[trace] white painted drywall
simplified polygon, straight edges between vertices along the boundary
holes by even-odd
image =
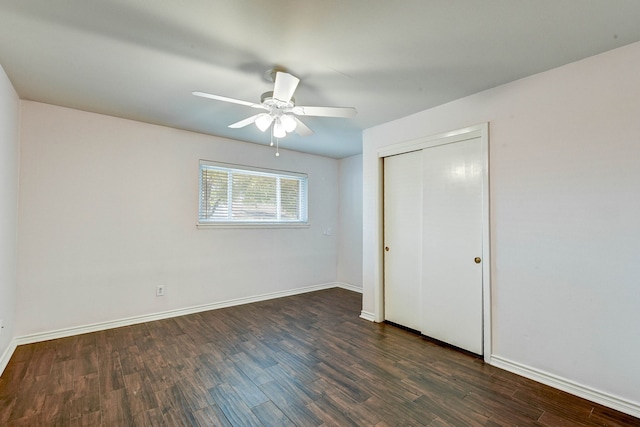
[[[337,280],[358,288],[362,288],[362,154],[345,158],[339,160],[339,216],[338,241]]]
[[[323,230],[338,227],[336,189],[338,185],[338,160],[283,150],[277,159],[270,147],[230,140],[34,102],[22,101],[22,142],[17,314],[18,336],[206,304],[335,282],[337,249],[335,236],[324,236]],[[197,229],[198,181],[199,159],[308,173],[310,227],[301,229]],[[157,284],[165,284],[165,297],[155,297]]]
[[[0,366],[2,362],[2,355],[6,352],[15,333],[15,304],[17,280],[17,228],[18,194],[19,160],[20,151],[19,138],[19,123],[20,101],[3,68],[0,65],[0,315],[4,328],[0,330]]]
[[[494,355],[609,395],[640,405],[640,261],[640,79],[640,42],[468,97],[364,131],[363,193],[364,255],[363,260],[364,310],[379,313],[379,301],[376,291],[380,285],[380,170],[377,151],[380,147],[490,121],[490,164],[492,256],[493,348]]]

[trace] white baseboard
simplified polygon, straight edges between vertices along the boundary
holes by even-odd
[[[372,313],[362,310],[360,316],[362,318],[369,321],[374,322],[375,322],[375,315]]]
[[[337,287],[339,287],[336,282],[323,284],[253,296],[240,298],[167,311],[138,316],[86,325],[27,335],[16,338],[17,345],[27,344],[93,332],[152,321],[164,319],[229,307],[279,298]]]
[[[4,371],[18,344],[17,344],[15,339],[12,339],[8,346],[0,357],[0,377]]]
[[[490,364],[494,366],[558,389],[600,404],[636,417],[640,417],[640,404],[582,385],[561,377],[497,356],[492,355],[490,359]]]
[[[347,283],[341,282],[335,282],[335,287],[339,287],[348,290],[362,294],[363,292],[362,287],[361,287]]]
[[[363,292],[360,288],[344,283],[332,282],[323,284],[253,296],[206,304],[184,308],[108,321],[85,325],[31,334],[14,338],[9,347],[3,354],[0,360],[0,376],[18,345],[29,344],[49,340],[120,327],[196,313],[206,311],[251,303],[290,296],[337,287],[359,292]]]

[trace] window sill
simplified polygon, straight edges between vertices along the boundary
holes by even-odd
[[[199,223],[195,225],[199,229],[242,229],[246,228],[261,229],[301,229],[310,227],[310,223],[280,223],[258,222],[253,222],[243,223],[240,222],[236,223]]]

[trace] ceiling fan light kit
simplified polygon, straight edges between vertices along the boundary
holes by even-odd
[[[279,118],[279,120],[282,125],[282,126],[287,133],[293,132],[296,128],[297,127],[297,123],[294,119],[294,118],[289,115],[284,115]]]
[[[253,108],[266,110],[266,112],[257,114],[250,117],[229,125],[230,128],[241,128],[254,123],[259,130],[264,132],[271,127],[271,137],[282,138],[294,131],[304,137],[314,132],[295,116],[309,116],[328,117],[349,118],[353,117],[358,113],[354,107],[320,107],[296,106],[293,95],[300,81],[297,77],[282,71],[275,71],[274,84],[274,90],[262,94],[260,104],[250,102],[208,93],[195,91],[193,95],[225,102],[248,106]],[[274,70],[269,70],[268,75],[274,75]]]
[[[272,115],[266,113],[262,113],[260,114],[259,114],[255,121],[255,123],[259,130],[263,132],[267,130],[271,125],[274,119]]]
[[[286,136],[286,132],[280,120],[276,119],[274,124],[273,127],[273,135],[277,138],[282,138]]]

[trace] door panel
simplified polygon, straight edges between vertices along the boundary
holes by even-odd
[[[385,247],[390,249],[384,252],[384,301],[385,319],[416,330],[420,330],[420,292],[422,277],[421,269],[422,223],[422,155],[420,151],[408,153],[384,158],[384,237]]]
[[[482,152],[479,138],[438,146],[422,150],[424,183],[423,200],[422,266],[421,333],[477,354],[483,353],[482,268],[482,226]],[[474,262],[476,257],[480,257],[480,263]]]

